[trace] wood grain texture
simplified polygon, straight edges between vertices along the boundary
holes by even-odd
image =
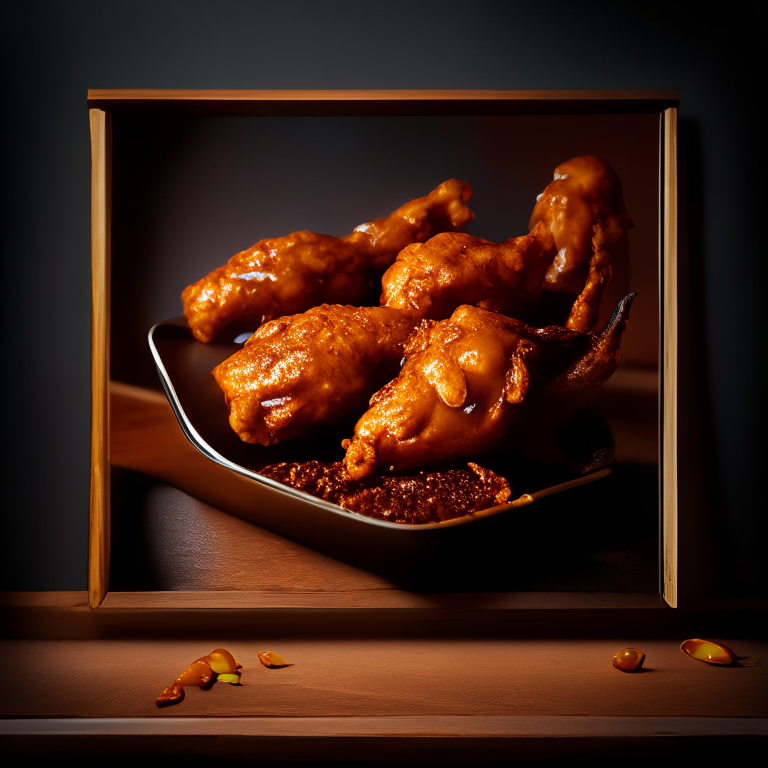
[[[92,398],[90,506],[89,559],[88,579],[90,604],[93,608],[100,603],[108,589],[110,533],[110,469],[109,435],[110,429],[109,386],[110,248],[111,226],[111,119],[109,114],[101,110],[91,109],[90,116],[92,168],[91,173],[91,242],[92,304],[91,375]]]
[[[207,593],[210,597],[209,605],[214,606],[226,595],[249,594],[253,602],[241,601],[240,607],[264,605],[261,595],[272,594],[278,599],[288,593],[330,593],[339,595],[339,604],[343,603],[343,595],[350,596],[393,589],[393,583],[381,576],[320,552],[195,499],[173,487],[154,485],[143,498],[143,505],[113,520],[113,530],[127,518],[139,518],[142,531],[141,548],[149,564],[153,582],[142,588],[167,591],[168,596],[180,595],[179,607],[185,604],[185,595]],[[129,575],[136,569],[137,553],[123,550],[116,542],[112,557],[112,589],[105,600],[116,594],[114,590],[141,590],[142,585]]]
[[[249,717],[528,716],[651,716],[768,717],[768,667],[718,668],[691,659],[680,652],[678,638],[638,638],[624,635],[595,639],[564,638],[488,639],[455,638],[373,639],[262,637],[258,632],[248,640],[215,633],[208,638],[59,641],[2,641],[0,647],[4,658],[13,659],[15,669],[31,669],[44,685],[31,685],[23,674],[8,678],[0,705],[0,716],[47,717]],[[189,663],[218,647],[228,648],[244,667],[241,686],[217,683],[208,691],[188,686],[183,703],[158,710],[154,699]],[[625,674],[612,667],[611,657],[623,647],[636,645],[646,653],[645,672]],[[719,638],[742,656],[766,658],[766,642],[726,637]],[[257,653],[266,650],[277,651],[294,666],[270,671],[259,663]]]
[[[113,427],[110,437],[111,443],[111,460],[114,466],[130,469],[170,483],[180,488],[189,488],[189,492],[203,500],[202,491],[212,485],[231,480],[236,481],[236,474],[204,457],[185,437],[165,395],[161,392],[114,381],[110,383],[111,416]]]
[[[663,229],[661,233],[662,274],[660,280],[662,287],[662,401],[661,450],[662,480],[661,484],[663,596],[671,607],[677,607],[679,602],[678,587],[678,488],[677,457],[678,341],[678,301],[677,278],[678,216],[677,195],[678,191],[677,156],[677,109],[669,108],[663,114],[663,142],[662,197]]]
[[[345,593],[203,592],[110,592],[98,610],[89,609],[87,592],[0,592],[0,635],[9,639],[27,640],[188,639],[223,635],[232,638],[334,637],[368,639],[431,637],[487,639],[549,637],[573,639],[624,636],[635,639],[658,636],[763,638],[762,626],[768,601],[709,600],[671,611],[659,595],[535,593],[415,594],[396,590],[362,591]]]
[[[394,736],[491,738],[504,736],[517,738],[536,737],[648,737],[664,731],[666,735],[691,736],[768,735],[768,723],[764,718],[627,716],[551,715],[452,715],[413,717],[403,716],[337,717],[271,717],[267,719],[236,717],[216,718],[169,716],[161,718],[80,718],[76,719],[52,718],[0,721],[0,734],[16,733],[27,738],[65,734],[86,736],[111,735],[145,736],[149,735],[202,736],[245,736],[269,738],[313,736],[318,737],[345,736],[390,737]]]
[[[244,591],[124,592],[110,592],[101,605],[104,609],[234,608],[308,608],[312,609],[357,608],[438,609],[457,610],[613,610],[617,609],[648,610],[660,609],[660,596],[651,594],[529,593],[421,594],[395,589],[339,592],[291,592],[287,593]]]
[[[202,114],[237,115],[376,115],[481,114],[658,113],[665,108],[678,105],[679,92],[675,90],[537,90],[518,91],[508,90],[464,90],[454,89],[432,90],[257,90],[95,89],[88,92],[88,106],[107,110],[183,112]]]

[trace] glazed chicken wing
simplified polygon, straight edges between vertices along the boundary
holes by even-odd
[[[594,253],[593,242],[597,226],[602,232],[602,247],[608,261],[615,264],[628,260],[628,231],[633,225],[624,202],[621,182],[612,168],[605,162],[593,156],[586,155],[573,158],[555,168],[554,179],[538,197],[528,226],[533,229],[542,222],[553,234],[557,255],[546,273],[545,290],[558,293],[579,294],[587,282]]]
[[[611,261],[626,244],[627,217],[606,213],[623,204],[620,183],[611,169],[596,158],[581,157],[557,167],[561,183],[569,173],[569,187],[550,185],[546,190],[570,195],[570,200],[554,200],[547,206],[537,204],[531,233],[499,244],[457,232],[444,232],[405,247],[383,277],[381,304],[388,309],[328,306],[268,323],[236,354],[217,368],[215,375],[230,408],[230,424],[244,441],[272,444],[308,434],[347,415],[361,414],[372,392],[396,375],[407,337],[421,319],[446,320],[458,306],[469,304],[527,321],[536,309],[554,263],[562,257],[569,265],[586,258],[585,267],[565,328],[583,335],[596,326],[602,291],[611,277]],[[465,205],[452,223],[471,217]],[[465,195],[453,198],[462,207]]]
[[[244,347],[217,367],[213,373],[225,396],[230,412],[230,424],[244,442],[268,445],[310,433],[347,415],[360,413],[365,409],[369,395],[397,374],[405,342],[419,320],[413,313],[385,308],[358,308],[349,306],[321,305],[304,313],[277,319],[264,324],[246,343]]]
[[[603,292],[611,279],[613,271],[611,245],[618,236],[617,230],[618,224],[616,218],[609,218],[606,222],[599,221],[594,224],[592,242],[592,255],[589,261],[586,281],[580,293],[573,302],[565,327],[579,333],[590,333],[597,324]]]
[[[262,240],[250,248],[232,257],[229,262],[185,289],[181,296],[187,321],[195,337],[204,342],[227,337],[234,338],[239,332],[252,330],[270,319],[304,311],[324,303],[361,303],[402,248],[415,241],[424,241],[439,232],[458,230],[475,216],[466,205],[473,191],[466,183],[452,179],[440,185],[427,196],[407,203],[387,217],[359,225],[351,234],[341,238],[307,232],[296,232],[288,236]]]
[[[382,279],[382,306],[413,310],[423,318],[446,319],[460,304],[469,304],[523,319],[528,318],[538,305],[545,275],[555,256],[554,240],[548,228],[540,222],[529,235],[510,239],[498,244],[463,233],[445,233],[436,235],[425,243],[414,243],[403,249]]]
[[[447,321],[424,321],[406,345],[406,360],[399,375],[371,398],[369,410],[358,420],[352,440],[344,440],[346,469],[354,479],[364,478],[383,466],[400,473],[433,464],[467,458],[505,447],[523,449],[532,437],[565,422],[615,370],[621,358],[620,345],[633,295],[622,301],[610,321],[600,334],[581,334],[558,327],[532,328],[519,321],[469,306],[460,306]]]
[[[347,415],[358,415],[365,410],[369,398],[378,388],[398,374],[405,341],[423,317],[446,319],[459,304],[473,301],[490,309],[519,313],[523,316],[534,307],[552,254],[546,250],[550,234],[542,227],[534,237],[516,238],[500,245],[459,233],[439,234],[420,247],[408,246],[406,260],[397,260],[411,276],[415,265],[423,265],[421,281],[407,280],[410,291],[397,294],[412,299],[381,308],[326,305],[267,323],[236,353],[213,371],[230,409],[230,424],[242,440],[266,445],[304,436]]]
[[[632,224],[624,204],[621,182],[608,164],[592,156],[580,156],[561,164],[555,171],[555,179],[538,198],[530,223],[530,234],[497,244],[461,233],[446,233],[437,235],[425,243],[414,243],[403,249],[383,277],[381,306],[411,309],[430,319],[446,319],[459,304],[470,304],[526,320],[538,309],[541,290],[569,294],[570,314],[563,324],[566,328],[582,333],[590,332],[597,323],[602,294],[611,278],[614,267],[626,270],[628,257],[628,231]]]

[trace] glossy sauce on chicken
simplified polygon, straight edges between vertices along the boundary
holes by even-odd
[[[492,471],[471,463],[464,469],[451,469],[428,473],[422,471],[412,475],[380,475],[357,481],[352,478],[342,462],[325,463],[316,461],[299,463],[280,463],[261,469],[260,474],[296,489],[338,505],[351,512],[392,522],[411,524],[435,523],[464,516],[509,501],[510,487],[506,480]]]
[[[582,155],[571,159],[559,165],[554,171],[554,179],[538,197],[529,224],[531,230],[542,223],[554,238],[556,256],[548,270],[543,288],[556,293],[579,294],[583,289],[590,270],[590,262],[595,252],[593,241],[596,224],[601,228],[601,249],[606,252],[603,261],[615,264],[628,260],[628,230],[634,225],[625,206],[621,181],[608,163],[594,156]]]
[[[232,428],[244,442],[271,445],[289,439],[308,436],[322,426],[333,424],[345,416],[359,414],[365,410],[370,394],[397,375],[405,343],[419,320],[412,312],[377,307],[363,308],[338,305],[323,305],[299,314],[276,319],[265,324],[245,343],[244,347],[214,369],[213,374],[225,395]]]
[[[250,248],[235,255],[225,264],[186,288],[181,295],[185,315],[193,335],[202,342],[233,338],[240,332],[253,331],[265,322],[282,316],[295,314],[325,303],[361,303],[404,246],[416,241],[424,241],[439,232],[458,230],[475,217],[466,204],[473,192],[465,182],[449,179],[426,196],[410,201],[386,217],[362,224],[343,238],[303,231],[281,237],[261,240]]]
[[[634,295],[630,294],[619,304],[607,326],[598,334],[580,334],[560,327],[532,328],[517,320],[470,306],[459,307],[447,321],[424,321],[406,343],[404,363],[397,377],[371,397],[369,410],[357,421],[353,438],[343,440],[346,467],[352,477],[359,480],[386,466],[398,472],[408,472],[425,465],[464,460],[505,447],[524,452],[535,438],[566,422],[612,374],[621,360],[621,341]]]
[[[530,234],[497,244],[465,233],[446,232],[435,236],[425,243],[414,243],[403,249],[382,279],[381,305],[415,312],[422,318],[437,320],[447,319],[459,305],[469,304],[524,320],[529,318],[538,305],[546,273],[556,254],[553,237],[547,226],[541,223]]]

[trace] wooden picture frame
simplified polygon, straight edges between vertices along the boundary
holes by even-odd
[[[89,604],[93,609],[102,603],[109,589],[110,553],[110,295],[111,231],[111,112],[116,111],[148,111],[225,116],[470,115],[653,114],[660,115],[659,189],[660,223],[659,235],[661,306],[660,331],[660,487],[659,498],[661,571],[660,592],[671,607],[677,607],[677,426],[677,109],[679,94],[675,91],[228,91],[94,90],[88,92],[90,114],[92,161],[92,430],[89,565]],[[189,595],[177,605],[189,605]]]

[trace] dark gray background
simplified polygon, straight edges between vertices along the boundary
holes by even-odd
[[[5,443],[2,527],[2,588],[25,590],[86,589],[87,569],[90,401],[90,156],[86,96],[87,88],[419,88],[542,89],[679,88],[683,180],[681,474],[682,591],[754,596],[765,590],[766,566],[761,563],[764,507],[757,490],[762,464],[758,458],[760,394],[755,362],[762,348],[758,308],[762,285],[757,250],[759,190],[758,104],[764,85],[759,80],[757,3],[728,5],[728,15],[703,15],[698,4],[676,9],[664,3],[464,2],[308,2],[155,2],[23,2],[3,9],[3,315],[5,363]]]

